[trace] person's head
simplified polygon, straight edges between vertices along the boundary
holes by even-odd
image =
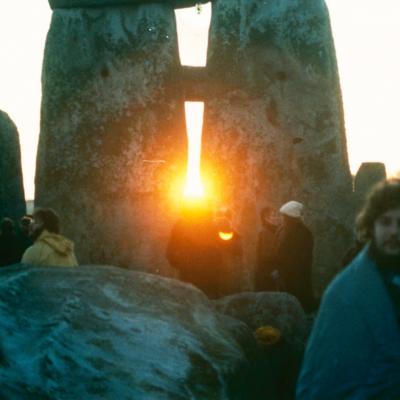
[[[19,223],[20,227],[20,230],[25,234],[29,234],[30,230],[30,226],[32,222],[32,217],[27,215],[26,215],[21,218]]]
[[[297,201],[290,201],[281,206],[281,207],[279,211],[280,213],[283,217],[285,222],[295,221],[302,220],[303,214],[304,205],[301,203]]]
[[[5,234],[6,235],[12,234],[14,231],[14,222],[9,218],[5,217],[1,222],[0,227],[1,233]]]
[[[365,203],[356,220],[356,229],[359,240],[364,243],[371,241],[376,250],[382,254],[388,256],[400,256],[400,179],[388,179],[375,185],[368,196]]]
[[[39,208],[34,211],[32,224],[31,225],[31,234],[34,240],[45,230],[52,233],[58,234],[60,231],[60,227],[59,218],[55,211],[49,208]]]

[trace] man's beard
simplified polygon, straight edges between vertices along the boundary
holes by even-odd
[[[374,239],[373,238],[370,249],[370,253],[373,259],[375,260],[379,267],[386,268],[395,269],[400,272],[400,254],[393,255],[389,255],[383,252],[379,249],[377,247]]]

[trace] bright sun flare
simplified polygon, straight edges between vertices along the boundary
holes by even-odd
[[[184,198],[203,198],[205,193],[203,183],[201,177],[201,155],[202,133],[204,106],[204,102],[185,102],[186,122],[188,141],[188,155],[186,180],[184,190]]]

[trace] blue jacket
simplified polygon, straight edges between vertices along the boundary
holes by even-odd
[[[346,399],[400,399],[400,330],[393,306],[376,265],[368,255],[367,245],[349,266],[336,277],[325,292],[320,309],[307,346],[297,387],[297,399],[339,400]]]

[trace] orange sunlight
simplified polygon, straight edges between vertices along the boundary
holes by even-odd
[[[233,232],[219,232],[219,236],[222,240],[227,241],[231,240],[233,237]]]
[[[201,156],[202,134],[204,107],[204,102],[185,102],[186,123],[188,139],[188,155],[186,180],[184,190],[184,198],[204,198],[205,193],[203,183],[201,177]]]

